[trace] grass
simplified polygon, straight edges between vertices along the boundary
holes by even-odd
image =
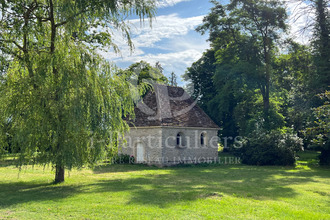
[[[330,219],[330,168],[318,168],[315,153],[308,152],[299,154],[300,160],[295,167],[266,167],[235,165],[184,166],[180,167],[160,168],[138,165],[109,165],[101,166],[93,170],[85,169],[79,171],[75,170],[66,174],[66,183],[54,185],[52,183],[54,173],[51,169],[37,166],[24,168],[21,172],[8,160],[0,162],[0,219],[144,219],[275,219]]]

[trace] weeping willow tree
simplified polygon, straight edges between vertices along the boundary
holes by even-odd
[[[108,149],[112,147],[114,134],[123,133],[129,128],[122,118],[129,114],[133,114],[133,102],[129,82],[125,81],[125,76],[116,74],[116,69],[97,54],[98,49],[111,48],[118,53],[118,48],[113,42],[112,36],[114,31],[121,32],[132,49],[132,45],[129,34],[129,28],[125,19],[132,15],[140,17],[142,23],[144,19],[153,19],[155,6],[153,1],[143,0],[79,0],[75,1],[63,0],[0,0],[1,9],[0,18],[0,53],[1,59],[0,88],[0,130],[5,123],[10,124],[6,131],[2,131],[0,140],[4,139],[4,135],[11,137],[11,149],[19,153],[18,166],[32,163],[43,164],[51,164],[55,170],[55,182],[64,182],[64,169],[79,168],[86,164],[93,165],[105,155]],[[0,147],[2,153],[5,146],[2,141]]]

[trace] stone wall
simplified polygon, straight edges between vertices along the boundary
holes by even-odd
[[[120,153],[129,155],[133,155],[136,160],[137,156],[137,148],[138,144],[142,144],[145,150],[144,151],[144,157],[145,163],[151,164],[158,163],[159,163],[158,159],[162,157],[162,132],[161,128],[149,127],[151,128],[131,128],[130,130],[125,136],[126,143],[121,145],[123,146],[119,149]]]
[[[168,127],[151,127],[147,128],[131,128],[130,132],[125,135],[126,142],[119,151],[124,154],[132,155],[137,159],[137,146],[144,146],[144,163],[149,164],[153,164],[162,166],[165,165],[171,165],[183,163],[198,163],[209,162],[217,160],[218,154],[218,145],[217,130],[215,129]],[[180,134],[180,143],[178,146],[177,142],[178,134]],[[202,145],[201,134],[204,134],[204,142]]]
[[[170,164],[191,163],[200,163],[207,162],[216,161],[218,157],[218,143],[217,130],[213,129],[193,128],[170,128],[164,127],[162,129],[163,143],[162,141],[163,149],[163,156],[165,159],[165,164],[172,165]],[[177,146],[177,135],[180,134],[181,138],[181,143]],[[201,140],[201,136],[202,132],[204,136],[204,143],[202,146]]]

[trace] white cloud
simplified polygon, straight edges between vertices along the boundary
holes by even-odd
[[[117,65],[121,63],[121,62],[125,63],[129,62],[130,63],[140,62],[138,61],[144,60],[148,62],[152,65],[156,65],[156,62],[160,62],[160,63],[164,69],[164,74],[168,77],[172,71],[178,76],[177,81],[180,86],[184,85],[183,81],[181,77],[184,73],[187,68],[194,62],[198,60],[207,47],[206,45],[203,50],[191,49],[187,49],[176,52],[168,53],[148,54],[144,54],[141,56],[131,56],[126,58],[121,61],[117,61]]]
[[[132,52],[125,41],[122,37],[120,31],[114,34],[115,43],[120,47],[121,55],[116,54],[110,50],[100,52],[106,59],[113,61],[120,67],[127,68],[130,64],[144,60],[153,65],[158,61],[163,65],[166,75],[173,71],[179,76],[185,72],[186,68],[199,59],[204,51],[209,48],[209,44],[206,40],[206,36],[201,37],[196,34],[191,34],[197,26],[201,24],[204,16],[198,16],[183,18],[176,14],[158,16],[153,20],[151,29],[148,22],[143,23],[138,19],[129,21],[131,28],[131,35],[135,50]],[[316,16],[312,13],[310,18],[305,14],[297,19],[297,13],[303,8],[307,6],[305,3],[299,4],[293,0],[282,0],[287,2],[289,13],[289,21],[291,28],[291,35],[297,41],[301,43],[308,43],[310,37],[310,33],[303,35],[298,31],[305,26],[308,19],[312,19]],[[160,7],[165,7],[174,5],[181,2],[190,0],[163,0],[158,3]]]
[[[158,0],[157,5],[158,7],[163,8],[161,7],[166,7],[173,6],[181,2],[187,1],[191,1],[189,0]]]
[[[203,16],[199,16],[187,18],[181,18],[176,14],[171,14],[169,15],[156,17],[156,19],[153,23],[151,28],[148,26],[140,27],[140,20],[132,20],[131,23],[133,27],[132,30],[132,34],[135,35],[134,40],[137,47],[141,46],[146,47],[151,47],[155,46],[154,44],[164,39],[170,39],[174,38],[178,36],[183,36],[187,34],[190,30],[194,30],[196,26],[202,23]]]
[[[200,58],[202,54],[209,46],[205,38],[195,37],[189,33],[202,23],[203,16],[184,18],[179,17],[178,14],[171,14],[169,15],[156,17],[152,24],[152,28],[147,24],[141,25],[140,20],[131,20],[131,34],[135,49],[132,54],[129,48],[119,33],[115,33],[115,41],[121,51],[121,57],[112,52],[100,52],[104,57],[115,62],[120,66],[127,67],[128,64],[144,60],[154,65],[158,61],[163,65],[166,74],[168,74],[173,71],[179,75],[183,74],[187,67]],[[152,49],[157,52],[145,52],[144,48]]]
[[[153,20],[151,29],[148,22],[143,23],[138,19],[129,21],[131,28],[131,36],[135,49],[132,53],[119,32],[115,34],[115,42],[119,47],[121,51],[121,56],[110,51],[104,52],[100,52],[104,57],[117,63],[120,67],[125,68],[132,63],[144,60],[154,65],[158,61],[162,64],[167,74],[173,71],[178,75],[182,75],[191,64],[199,59],[204,51],[209,47],[209,43],[205,41],[206,37],[201,37],[191,33],[196,27],[201,24],[204,16],[198,16],[183,18],[176,14],[158,16]],[[304,15],[295,20],[297,13],[307,5],[297,3],[290,0],[286,0],[290,16],[289,20],[291,28],[291,35],[297,41],[301,43],[308,43],[310,34],[303,35],[298,31],[305,26],[308,17]],[[158,3],[168,6],[186,0],[165,0]]]

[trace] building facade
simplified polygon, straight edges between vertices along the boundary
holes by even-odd
[[[164,166],[186,163],[200,163],[216,161],[218,158],[218,138],[217,133],[219,128],[196,103],[182,88],[160,85],[154,85],[153,91],[149,91],[144,97],[142,101],[137,104],[135,110],[135,119],[127,119],[130,126],[130,130],[125,136],[125,141],[121,144],[120,153],[134,156],[136,163],[141,163]]]

